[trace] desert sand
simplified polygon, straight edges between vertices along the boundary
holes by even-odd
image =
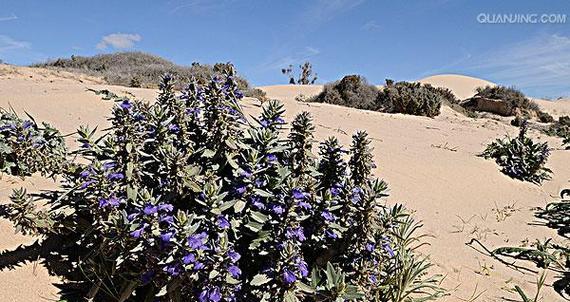
[[[515,298],[506,289],[518,284],[532,294],[535,289],[536,275],[517,272],[465,245],[470,239],[476,238],[490,247],[518,245],[523,241],[556,237],[556,232],[546,227],[529,224],[534,220],[533,209],[555,199],[561,189],[570,187],[570,151],[561,150],[561,140],[530,131],[532,136],[541,141],[547,141],[554,150],[547,165],[554,171],[552,179],[539,186],[514,180],[502,174],[495,163],[477,156],[491,140],[508,134],[513,135],[518,131],[504,120],[468,118],[446,107],[442,107],[442,114],[434,119],[422,117],[364,111],[325,104],[295,102],[296,95],[312,95],[321,91],[322,85],[302,86],[281,85],[261,87],[271,97],[283,101],[287,110],[286,116],[289,121],[299,112],[308,111],[313,115],[316,128],[316,139],[322,140],[329,136],[337,136],[344,145],[349,144],[351,134],[358,130],[367,130],[373,140],[374,153],[378,168],[373,172],[390,184],[389,203],[403,203],[414,211],[424,224],[422,231],[431,237],[425,238],[430,244],[421,251],[430,256],[435,265],[432,271],[446,275],[443,286],[449,290],[449,295],[440,301],[466,301],[478,295],[477,301],[502,301],[502,297]],[[85,89],[108,89],[118,94],[128,91],[140,98],[152,101],[157,91],[105,85],[101,79],[38,69],[0,65],[0,107],[12,106],[18,112],[26,111],[39,120],[46,121],[60,129],[65,134],[72,133],[81,123],[102,129],[107,125],[106,117],[113,104]],[[8,221],[0,220],[0,301],[32,301],[57,300],[57,277],[50,276],[40,261],[32,261],[13,268],[6,267],[7,251],[34,242],[34,238],[14,234],[12,227]],[[484,80],[458,75],[437,75],[419,81],[451,89],[461,98],[470,97],[477,86],[493,84]],[[31,190],[56,187],[54,181],[35,176],[22,179],[4,176],[0,180],[0,203],[6,203],[13,188],[25,187]],[[570,100],[552,102],[537,100],[544,109],[556,116],[570,113]],[[254,99],[247,99],[242,103],[246,112],[252,114],[259,112],[259,102]],[[543,291],[544,301],[558,301],[562,300],[551,287]],[[548,284],[552,282],[554,274],[549,273]]]

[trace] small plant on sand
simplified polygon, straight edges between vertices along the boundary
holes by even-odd
[[[38,125],[32,117],[28,115],[29,119],[22,119],[14,112],[0,109],[0,172],[23,177],[38,172],[45,176],[51,176],[60,172],[67,153],[63,138],[58,130],[45,123]]]
[[[295,118],[288,136],[284,135],[283,105],[276,101],[265,102],[260,116],[251,121],[246,119],[239,104],[242,94],[235,81],[233,71],[229,69],[206,84],[193,82],[179,95],[175,93],[173,79],[168,76],[163,77],[157,102],[151,104],[137,100],[117,99],[110,118],[112,125],[102,137],[87,128],[79,129],[79,140],[84,147],[76,153],[83,159],[66,169],[60,190],[39,196],[26,194],[23,190],[14,191],[8,213],[21,232],[62,237],[61,248],[72,254],[61,258],[73,263],[68,280],[79,292],[79,296],[90,301],[185,301],[218,302],[250,301],[281,302],[352,301],[403,302],[432,300],[443,295],[436,276],[429,275],[430,262],[415,252],[422,236],[416,233],[421,226],[403,206],[385,206],[386,183],[371,176],[373,165],[371,141],[365,132],[357,133],[349,150],[344,150],[333,137],[321,143],[319,155],[312,154],[314,127],[309,113],[302,113]],[[39,209],[34,205],[40,201],[46,206]]]
[[[550,154],[550,150],[547,143],[536,143],[526,135],[527,129],[527,125],[525,122],[520,129],[519,135],[514,138],[497,139],[496,141],[488,145],[482,156],[488,159],[493,158],[501,168],[503,173],[514,178],[539,184],[543,181],[550,179],[551,170],[545,167],[548,158]]]
[[[297,79],[295,79],[294,70],[293,65],[289,65],[288,67],[281,70],[282,74],[286,75],[289,80],[289,84],[307,85],[316,83],[317,78],[317,74],[313,73],[312,66],[311,62],[306,62],[299,66],[300,72]]]
[[[567,149],[570,149],[570,116],[561,116],[557,121],[551,124],[549,128],[544,132],[547,134],[553,136],[557,136],[562,138],[563,140],[563,145],[565,145]]]

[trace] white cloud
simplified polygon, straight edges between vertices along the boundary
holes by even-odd
[[[540,91],[546,94],[558,93],[562,93],[566,94],[570,93],[568,86],[570,82],[570,37],[554,34],[552,35],[540,36],[493,51],[479,57],[475,57],[468,63],[467,67],[473,70],[479,70],[489,75],[490,78],[496,79],[503,83],[516,86],[522,89],[527,89]],[[559,90],[563,87],[567,87],[562,90]]]
[[[10,21],[18,19],[18,17],[14,14],[9,15],[11,16],[4,16],[0,17],[0,22],[5,21]]]
[[[361,27],[362,30],[369,31],[375,31],[381,29],[381,27],[376,21],[372,20],[371,20],[367,22]]]
[[[9,36],[4,35],[0,35],[0,52],[11,51],[9,50],[25,49],[29,49],[30,47],[30,43],[28,42],[15,40]]]
[[[262,67],[262,69],[267,70],[272,70],[284,68],[290,65],[295,65],[300,64],[306,61],[312,57],[319,55],[321,53],[318,49],[308,46],[295,52],[289,55],[276,59]]]
[[[143,38],[138,34],[130,34],[114,33],[103,37],[101,41],[96,45],[97,49],[105,49],[110,46],[117,49],[123,49],[132,48],[136,42],[138,42]]]

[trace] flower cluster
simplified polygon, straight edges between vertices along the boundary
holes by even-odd
[[[163,77],[157,102],[151,103],[116,97],[111,119],[112,126],[103,137],[97,137],[95,131],[82,127],[78,132],[81,149],[77,151],[82,160],[66,170],[61,190],[52,194],[56,198],[46,200],[48,212],[35,213],[36,221],[49,221],[49,230],[41,231],[40,223],[26,223],[39,233],[64,235],[80,245],[78,263],[85,283],[99,279],[86,294],[86,298],[102,302],[118,296],[120,301],[182,301],[219,302],[260,301],[275,302],[355,300],[384,301],[382,297],[412,295],[434,299],[441,291],[416,291],[397,285],[422,283],[426,271],[414,275],[413,280],[395,280],[408,277],[405,264],[416,258],[409,245],[411,233],[401,234],[407,211],[381,205],[387,184],[370,176],[373,168],[370,141],[364,132],[355,135],[350,151],[345,151],[335,138],[331,138],[320,145],[320,157],[312,154],[314,125],[308,112],[294,118],[289,135],[284,135],[283,105],[276,101],[266,102],[259,117],[251,121],[246,119],[239,105],[242,94],[237,87],[233,71],[230,67],[224,75],[215,77],[208,83],[192,82],[182,93],[175,93],[172,76]],[[27,207],[24,193],[14,196],[26,218],[34,217],[33,207]]]
[[[62,167],[66,159],[67,151],[63,138],[58,130],[45,123],[40,126],[30,117],[30,120],[24,120],[18,117],[16,113],[7,111],[0,109],[0,172],[24,177],[39,171],[42,175],[49,176],[61,172]]]

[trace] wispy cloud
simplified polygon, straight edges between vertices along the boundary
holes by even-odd
[[[13,13],[9,16],[0,16],[0,22],[6,21],[10,21],[18,19],[18,17],[14,14]]]
[[[362,30],[369,31],[376,31],[380,29],[381,29],[381,27],[376,21],[372,20],[371,20],[367,22],[361,27]]]
[[[180,1],[175,1],[172,6],[174,7],[170,10],[170,13],[175,13],[181,11],[186,11],[202,13],[215,10],[218,10],[225,7],[227,5],[237,1],[235,0],[184,0]]]
[[[360,5],[366,1],[364,0],[317,0],[312,6],[308,8],[302,16],[303,24],[302,25],[304,29],[311,28],[315,28],[333,19],[339,15],[356,7]]]
[[[9,36],[4,35],[0,35],[0,52],[5,52],[13,50],[22,49],[29,49],[31,48],[31,44],[29,42],[16,40]]]
[[[273,70],[280,69],[286,67],[290,65],[295,65],[300,64],[306,61],[312,57],[319,55],[321,51],[313,47],[308,46],[293,52],[292,54],[278,58],[266,64],[261,67],[262,70]]]
[[[96,45],[97,49],[105,49],[111,47],[118,49],[123,49],[132,48],[136,42],[138,42],[143,38],[138,34],[131,34],[115,33],[103,37],[100,42]]]
[[[559,93],[570,94],[569,82],[570,84],[570,37],[556,34],[543,35],[495,50],[479,56],[475,56],[463,63],[466,69],[476,71],[481,74],[487,74],[489,78],[494,79],[500,82],[547,95]]]

